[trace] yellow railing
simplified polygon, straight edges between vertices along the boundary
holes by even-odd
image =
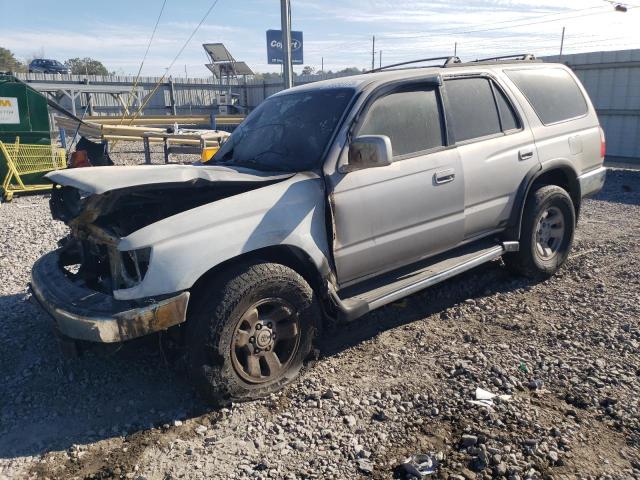
[[[18,137],[15,143],[0,142],[0,150],[7,163],[7,174],[2,184],[5,200],[10,202],[15,192],[25,192],[50,189],[52,184],[25,184],[21,176],[37,173],[44,173],[54,170],[66,168],[66,154],[64,149],[51,145],[21,144]]]

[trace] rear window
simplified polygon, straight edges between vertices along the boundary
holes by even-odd
[[[459,142],[496,134],[502,131],[498,112],[491,85],[486,78],[477,77],[477,78],[452,79],[445,82],[449,105],[453,119],[455,139]]]
[[[559,68],[546,68],[542,69],[512,70],[504,71],[526,97],[543,124],[547,125],[564,121],[585,115],[587,111],[587,104],[583,95],[572,76],[566,70]]]

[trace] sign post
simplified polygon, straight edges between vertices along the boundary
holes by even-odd
[[[284,90],[293,87],[293,75],[291,53],[291,28],[290,5],[290,0],[281,0],[281,19],[283,62],[284,84]]]

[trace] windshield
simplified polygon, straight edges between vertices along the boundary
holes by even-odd
[[[265,171],[283,171],[294,172],[311,170],[319,167],[323,152],[344,111],[354,94],[354,90],[349,88],[335,88],[329,89],[279,95],[271,97],[258,106],[233,133],[213,158],[217,164],[243,166]]]

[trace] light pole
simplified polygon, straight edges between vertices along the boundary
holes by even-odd
[[[291,17],[290,0],[281,0],[281,23],[282,37],[283,59],[283,66],[284,90],[293,87],[293,75],[291,55]]]

